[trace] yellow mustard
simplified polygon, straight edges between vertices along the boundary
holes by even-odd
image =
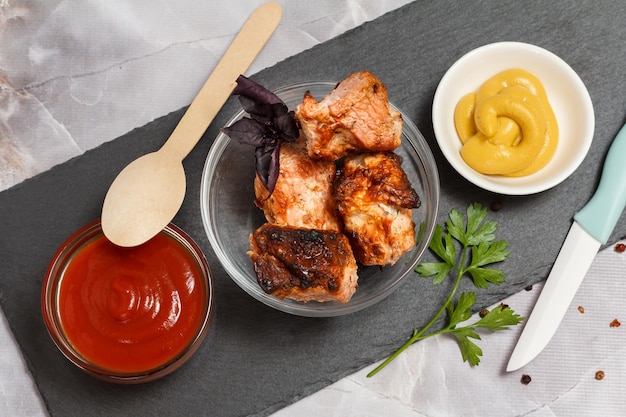
[[[461,156],[469,166],[481,173],[490,175],[521,176],[529,175],[543,168],[553,156],[558,142],[558,124],[544,88],[539,79],[527,71],[520,69],[511,69],[500,72],[487,80],[477,90],[462,97],[455,109],[454,120],[456,131],[462,143]]]

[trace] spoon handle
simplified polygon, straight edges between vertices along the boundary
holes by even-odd
[[[268,2],[257,8],[250,16],[194,99],[172,133],[159,152],[164,152],[181,161],[188,155],[198,142],[212,121],[229,97],[236,85],[236,78],[245,72],[276,29],[281,18],[282,12],[281,6],[274,2]]]

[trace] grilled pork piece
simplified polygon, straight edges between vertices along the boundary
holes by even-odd
[[[273,193],[268,197],[268,191],[257,176],[254,185],[256,197],[255,204],[263,211],[268,222],[276,224],[313,229],[340,231],[342,227],[335,204],[333,184],[336,168],[335,163],[331,161],[319,160],[312,160],[307,154],[304,139],[300,138],[295,143],[282,143],[279,157],[280,165],[278,178]]]
[[[250,237],[251,249],[248,253],[253,262],[258,283],[265,292],[273,295],[280,299],[286,298],[305,302],[313,300],[321,302],[334,301],[345,303],[349,301],[357,287],[357,265],[347,238],[339,232],[307,229],[273,225],[266,223],[253,232]]]
[[[318,103],[314,97],[306,93],[302,103],[296,107],[295,115],[307,140],[307,149],[310,157],[337,160],[351,152],[374,151],[392,151],[401,144],[402,120],[401,113],[390,106],[385,85],[371,73],[363,71],[351,74],[340,83]]]
[[[391,152],[354,155],[346,157],[337,177],[336,196],[339,211],[344,223],[344,231],[348,237],[357,260],[364,265],[381,265],[394,264],[398,259],[415,246],[415,225],[412,219],[412,209],[419,207],[420,201],[401,166],[401,157]]]

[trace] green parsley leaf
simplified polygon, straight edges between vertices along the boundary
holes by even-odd
[[[455,264],[456,250],[454,244],[450,235],[445,235],[445,239],[443,229],[440,225],[436,225],[429,247],[436,255],[449,265],[454,266]]]
[[[454,303],[448,303],[447,309],[448,315],[448,328],[454,329],[456,325],[467,320],[471,317],[472,313],[472,309],[471,309],[475,302],[475,295],[472,291],[468,293],[462,293],[459,298],[455,307]]]
[[[471,366],[475,366],[479,364],[483,352],[477,344],[469,339],[472,338],[479,340],[482,338],[471,328],[460,328],[462,329],[454,330],[451,332],[457,339],[464,363],[468,360]]]
[[[482,241],[475,246],[472,252],[472,259],[471,266],[482,266],[503,261],[507,259],[509,252],[507,249],[508,245],[506,241],[500,241],[492,242]]]
[[[439,262],[437,263],[423,263],[417,266],[416,271],[423,277],[427,277],[434,276],[433,280],[433,284],[437,285],[443,282],[450,272],[453,266],[450,265],[444,262]]]
[[[489,284],[498,285],[506,280],[501,270],[486,267],[504,261],[510,256],[507,241],[495,241],[495,234],[498,228],[496,222],[485,220],[489,212],[479,204],[475,203],[468,206],[465,217],[461,212],[454,209],[450,212],[444,228],[437,224],[428,248],[440,259],[440,262],[422,262],[414,269],[420,276],[426,278],[433,277],[433,284],[440,284],[451,274],[455,279],[453,288],[440,309],[424,327],[414,329],[412,337],[370,373],[368,377],[373,376],[415,342],[435,335],[448,333],[455,337],[458,343],[463,361],[475,366],[479,364],[483,352],[473,340],[482,340],[477,330],[482,329],[494,332],[507,329],[519,323],[524,319],[507,306],[498,306],[474,323],[460,326],[471,318],[476,300],[475,292],[463,292],[455,303],[454,298],[463,276],[469,276],[476,288],[487,288]],[[447,324],[442,330],[427,332],[445,312],[447,316]]]
[[[474,283],[477,288],[487,288],[489,283],[495,284],[497,285],[505,281],[505,277],[501,271],[493,269],[481,268],[468,268],[467,272],[471,277]]]
[[[477,322],[472,325],[474,327],[487,329],[493,332],[507,329],[511,326],[519,324],[523,319],[520,315],[516,314],[511,308],[501,305],[499,305],[492,310]]]

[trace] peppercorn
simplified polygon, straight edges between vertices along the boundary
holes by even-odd
[[[484,318],[488,313],[489,315],[489,310],[485,308],[486,309],[482,309],[479,313],[479,317],[481,318]]]
[[[499,201],[494,201],[490,203],[490,209],[495,212],[499,211],[502,207],[502,203]]]
[[[600,380],[604,379],[605,375],[605,372],[601,370],[600,370],[596,372],[595,377],[596,380]]]
[[[521,378],[521,383],[525,385],[528,385],[531,381],[532,380],[530,376],[526,374],[523,374]]]
[[[622,243],[618,243],[614,246],[614,250],[619,253],[622,253],[626,251],[626,244]]]

